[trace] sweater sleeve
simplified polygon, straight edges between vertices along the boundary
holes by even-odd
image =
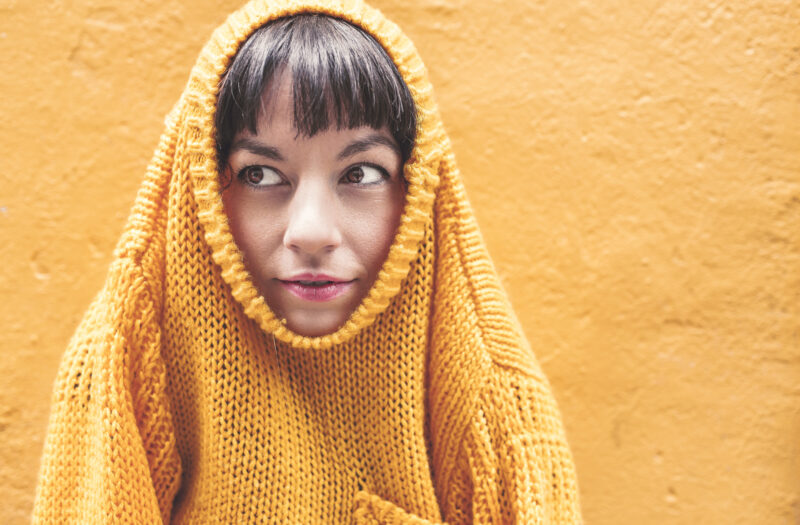
[[[574,463],[566,439],[556,404],[545,378],[533,376],[495,364],[481,396],[479,407],[463,441],[464,450],[469,466],[472,519],[473,523],[582,524]]]
[[[112,266],[105,287],[94,301],[69,344],[58,372],[33,515],[33,523],[156,523],[168,521],[174,496],[179,484],[181,469],[166,395],[164,366],[160,356],[160,335],[157,306],[138,267],[126,258],[120,258]]]

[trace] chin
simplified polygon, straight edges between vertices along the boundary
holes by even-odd
[[[317,312],[309,312],[298,315],[287,317],[287,327],[292,331],[302,336],[309,337],[318,337],[334,333],[348,320],[347,315],[343,318],[339,315],[327,315]]]

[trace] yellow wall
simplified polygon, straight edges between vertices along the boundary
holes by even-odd
[[[374,2],[410,34],[427,63],[486,240],[528,335],[554,385],[577,464],[587,524],[800,523],[800,4],[788,1],[647,0],[553,1],[382,0]],[[93,294],[99,289],[113,248],[167,112],[180,93],[196,54],[211,31],[239,1],[217,0],[1,0],[0,5],[0,327],[0,523],[25,523],[30,510],[54,375],[61,352]]]

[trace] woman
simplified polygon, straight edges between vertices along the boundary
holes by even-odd
[[[378,12],[359,2],[255,1],[233,14],[204,47],[184,93],[171,114],[117,250],[106,283],[71,342],[59,374],[34,514],[36,522],[315,523],[575,523],[581,521],[574,469],[555,402],[499,284],[469,208],[423,66],[410,42]]]

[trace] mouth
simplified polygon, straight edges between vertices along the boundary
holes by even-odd
[[[352,287],[356,280],[344,280],[324,275],[298,275],[291,279],[287,280],[278,280],[281,285],[288,291],[297,297],[306,301],[319,302],[323,302],[332,300],[348,292]]]

